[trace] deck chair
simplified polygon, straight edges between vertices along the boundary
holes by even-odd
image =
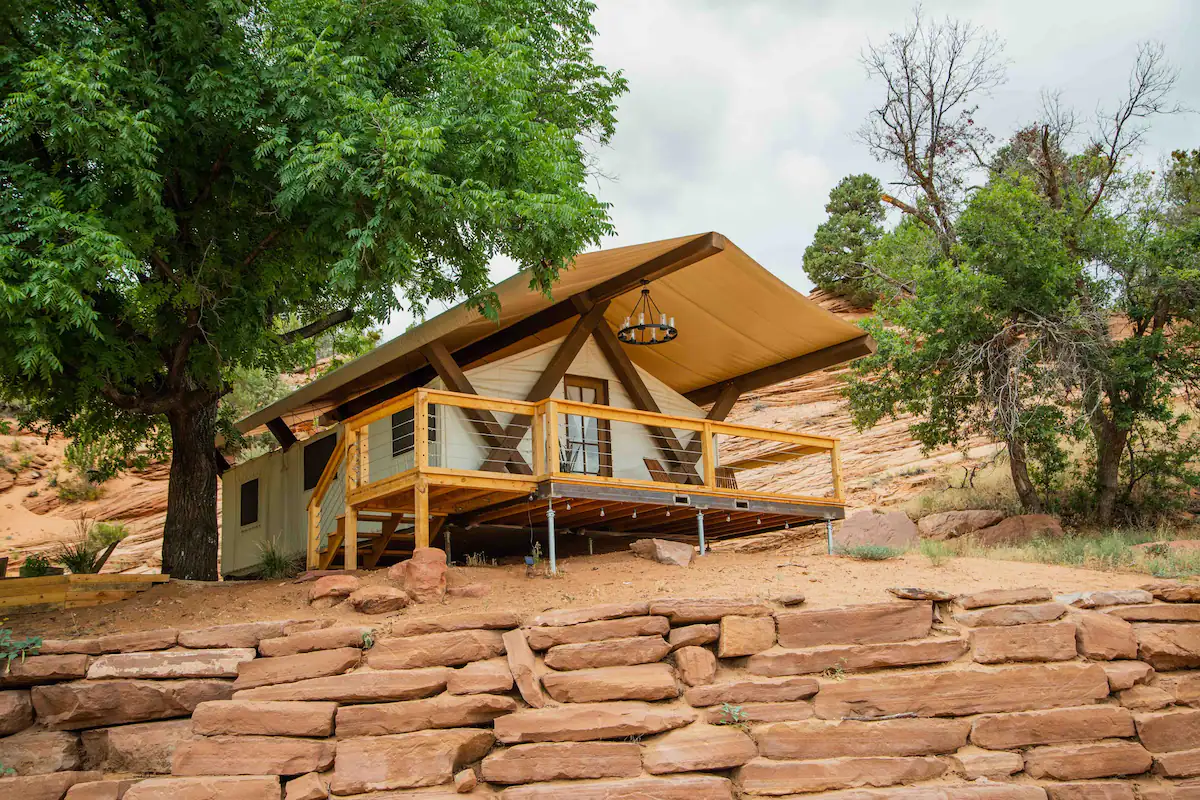
[[[716,467],[714,471],[715,473],[715,480],[717,488],[731,489],[735,490],[739,488],[737,483],[735,471],[732,467]]]
[[[659,460],[651,458],[644,458],[644,462],[653,481],[658,482],[670,483],[672,481],[668,473],[664,468]]]

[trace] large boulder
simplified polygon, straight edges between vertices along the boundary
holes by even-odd
[[[1036,538],[1058,538],[1063,536],[1063,530],[1058,520],[1052,516],[1041,514],[1028,514],[1009,517],[994,525],[976,531],[969,536],[975,543],[986,546],[1017,545],[1026,543]]]
[[[1004,512],[992,510],[965,510],[963,511],[950,511],[931,514],[921,518],[916,525],[923,539],[948,540],[988,527],[995,525],[1004,519]]]
[[[411,558],[393,565],[388,571],[388,578],[398,584],[418,603],[441,603],[445,596],[447,587],[447,567],[445,550],[437,548],[425,547],[415,549]]]
[[[694,559],[695,553],[694,547],[690,544],[659,539],[639,539],[631,544],[630,548],[635,555],[665,564],[685,567],[690,566]]]
[[[836,537],[836,543],[840,546],[846,548],[868,545],[876,545],[904,549],[916,542],[920,537],[919,529],[904,512],[896,511],[885,512],[868,509],[853,514],[844,520]]]

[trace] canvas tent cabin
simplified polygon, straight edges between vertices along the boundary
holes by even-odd
[[[529,288],[526,276],[518,274],[496,286],[500,318],[492,322],[466,303],[450,309],[238,422],[241,431],[271,430],[283,448],[224,472],[222,572],[243,573],[255,565],[261,543],[272,539],[282,549],[305,553],[310,567],[374,567],[406,556],[414,546],[453,545],[455,552],[527,550],[532,535],[548,549],[603,536],[656,536],[693,541],[754,533],[844,516],[844,501],[836,439],[727,423],[725,418],[740,394],[865,355],[874,345],[860,329],[830,314],[772,275],[719,233],[708,233],[579,255],[548,297]],[[643,347],[621,341],[620,330],[637,322],[645,290],[679,334],[673,341]],[[315,422],[329,429],[298,443],[292,429]],[[774,477],[788,470],[790,492],[776,491]]]

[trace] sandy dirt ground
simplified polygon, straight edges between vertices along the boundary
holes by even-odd
[[[887,587],[913,586],[965,593],[1001,587],[1044,586],[1057,592],[1107,588],[1134,588],[1150,581],[1147,575],[1114,573],[976,558],[955,558],[935,568],[925,557],[915,554],[884,562],[861,562],[818,554],[820,543],[812,539],[766,553],[711,552],[689,568],[661,565],[623,552],[572,558],[560,562],[561,577],[526,577],[524,566],[452,568],[451,585],[478,581],[489,585],[488,596],[476,599],[451,599],[439,606],[414,606],[392,615],[363,616],[344,605],[320,611],[307,606],[310,584],[281,581],[257,581],[216,583],[174,582],[147,591],[132,599],[93,608],[10,616],[6,623],[16,635],[77,636],[168,627],[191,628],[253,620],[331,618],[345,624],[368,624],[385,634],[396,621],[410,617],[489,609],[509,609],[527,618],[545,609],[667,597],[724,597],[769,599],[798,590],[807,596],[807,608],[891,600]],[[388,582],[386,570],[358,573],[368,585]]]

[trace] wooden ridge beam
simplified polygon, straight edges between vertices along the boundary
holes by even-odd
[[[532,475],[532,469],[517,450],[506,442],[505,431],[491,412],[483,409],[463,408],[463,412],[476,430],[493,451],[498,451],[504,454],[503,467],[517,474]],[[478,394],[460,366],[440,341],[435,341],[421,348],[422,352],[451,391],[474,395]],[[489,462],[484,462],[483,469],[487,468]]]
[[[686,398],[699,406],[715,402],[727,384],[732,383],[743,393],[798,377],[874,353],[877,346],[868,334],[864,334],[856,338],[744,374],[731,380],[715,384],[685,393]]]

